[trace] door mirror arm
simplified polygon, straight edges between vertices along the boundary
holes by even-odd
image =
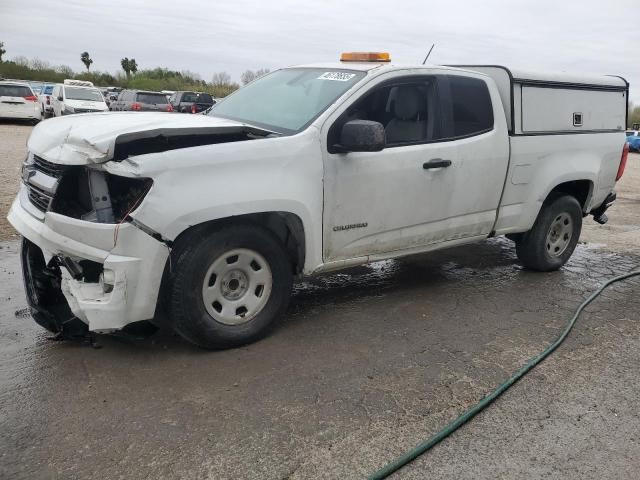
[[[352,151],[354,151],[340,144],[335,144],[331,146],[333,147],[332,148],[335,153],[344,154],[348,153]]]

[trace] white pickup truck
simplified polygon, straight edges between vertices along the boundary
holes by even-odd
[[[205,348],[226,348],[260,338],[286,310],[294,277],[318,274],[362,264],[475,242],[501,234],[514,240],[519,260],[529,269],[543,271],[558,269],[569,259],[579,239],[583,218],[590,214],[600,223],[606,222],[605,210],[615,199],[614,187],[626,163],[625,132],[629,83],[617,76],[547,75],[492,66],[408,66],[391,64],[385,54],[346,54],[341,62],[280,69],[242,88],[202,115],[124,112],[64,117],[39,124],[31,135],[22,174],[22,186],[7,218],[24,237],[22,255],[25,285],[35,321],[64,336],[119,330],[134,322],[164,318],[186,339]]]

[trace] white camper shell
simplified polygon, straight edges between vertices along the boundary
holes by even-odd
[[[617,76],[591,76],[562,73],[545,73],[511,69],[501,66],[466,65],[458,67],[483,73],[492,78],[498,88],[511,135],[519,135],[616,132],[625,129],[627,120],[628,84],[624,78]]]

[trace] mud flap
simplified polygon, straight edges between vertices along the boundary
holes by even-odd
[[[608,195],[603,203],[598,207],[591,212],[595,221],[600,224],[605,224],[609,220],[605,212],[613,204],[616,199],[616,194],[617,193],[613,192]]]

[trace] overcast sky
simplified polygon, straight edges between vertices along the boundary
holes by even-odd
[[[50,0],[0,0],[0,41],[4,41],[8,59],[17,56],[36,57],[54,64],[66,64],[77,70],[84,68],[79,59],[81,51],[88,50],[94,60],[93,68],[114,73],[119,70],[121,57],[135,57],[140,68],[166,67],[175,70],[190,70],[209,80],[214,72],[227,71],[236,81],[244,70],[264,67],[272,69],[288,65],[338,60],[341,50],[390,51],[394,63],[421,63],[430,45],[437,43],[429,62],[439,64],[478,63],[546,70],[566,70],[576,73],[616,74],[624,76],[631,84],[631,99],[640,104],[640,25],[638,21],[639,0],[396,0],[327,0],[317,1],[275,0],[267,1],[251,0],[209,1],[67,0],[53,4]]]

